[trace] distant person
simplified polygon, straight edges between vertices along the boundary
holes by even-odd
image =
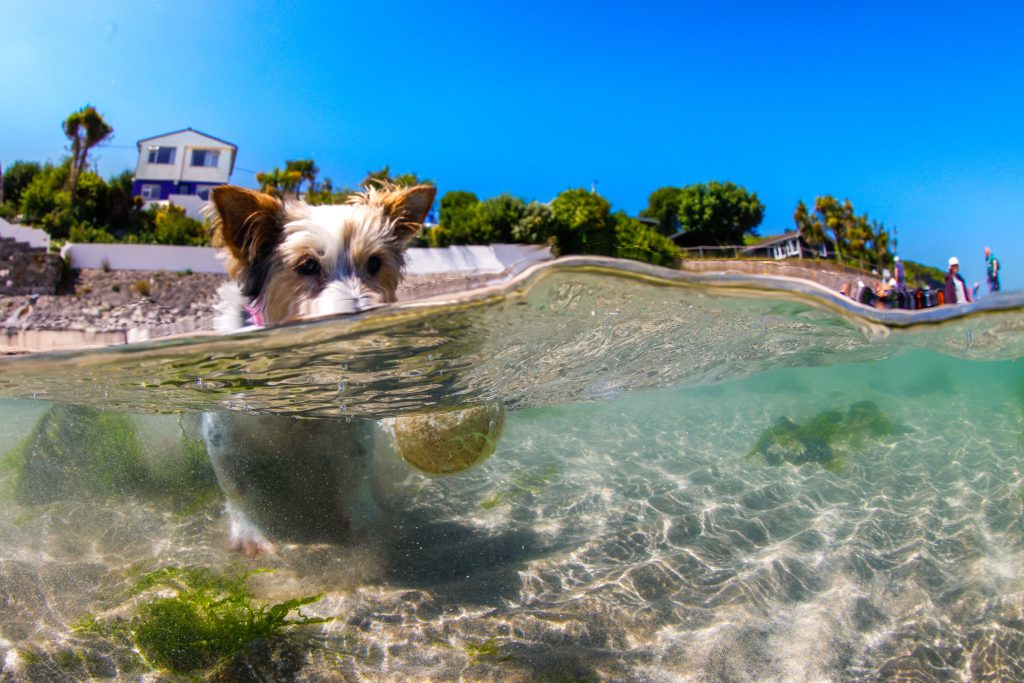
[[[987,279],[990,293],[1000,291],[999,275],[1001,270],[1000,263],[997,257],[993,254],[987,245],[984,249]]]
[[[894,256],[894,274],[898,287],[905,288],[906,284],[905,267],[899,256]]]
[[[969,303],[972,301],[970,291],[962,277],[959,274],[959,263],[958,258],[954,256],[949,259],[949,268],[945,280],[944,299],[946,304],[958,304]]]

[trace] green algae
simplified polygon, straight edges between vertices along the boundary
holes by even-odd
[[[467,653],[471,659],[481,659],[479,658],[497,657],[499,653],[497,642],[493,636],[482,641],[471,640],[466,642],[465,647]]]
[[[321,596],[314,595],[295,598],[271,605],[258,601],[247,588],[248,579],[258,571],[223,576],[203,567],[168,567],[143,575],[129,592],[129,597],[147,597],[137,604],[131,617],[107,620],[91,615],[83,618],[75,628],[76,632],[97,635],[122,644],[129,643],[139,654],[147,668],[187,674],[222,666],[239,667],[235,656],[265,657],[279,647],[296,628],[327,622],[331,619],[303,615],[301,607],[318,601]],[[297,648],[287,645],[294,654]]]
[[[219,499],[219,491],[202,439],[191,436],[181,419],[176,434],[170,442],[153,445],[139,434],[139,418],[130,414],[86,407],[55,404],[43,415],[19,445],[0,459],[0,495],[26,505],[42,505],[68,499],[125,496],[169,500],[178,514],[189,514]]]
[[[845,465],[839,453],[862,447],[867,442],[907,432],[906,427],[892,420],[873,401],[860,401],[849,406],[847,410],[830,409],[818,413],[801,424],[787,417],[779,417],[774,424],[763,432],[749,453],[748,457],[762,456],[769,465],[779,465],[785,462],[795,465],[816,463],[833,472],[841,471]]]

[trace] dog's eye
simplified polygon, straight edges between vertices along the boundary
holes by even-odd
[[[366,264],[366,268],[368,272],[371,276],[375,276],[380,270],[382,266],[381,258],[375,255],[369,257]]]
[[[320,263],[315,259],[309,258],[300,263],[295,270],[300,274],[310,276],[319,275],[321,271]]]

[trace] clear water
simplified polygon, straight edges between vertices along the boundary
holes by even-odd
[[[298,596],[319,595],[302,613],[331,620],[295,630],[288,651],[266,642],[234,658],[267,677],[324,680],[592,680],[673,681],[1024,680],[1024,387],[1022,299],[1010,294],[964,310],[867,314],[812,287],[779,280],[691,278],[655,269],[582,260],[535,271],[504,287],[466,300],[381,310],[357,319],[323,321],[225,338],[188,339],[132,348],[4,360],[0,374],[0,633],[2,676],[19,681],[148,676],[132,641],[80,628],[86,617],[106,623],[132,619],[141,596],[131,590],[140,576],[163,567],[205,567],[221,574],[268,567],[249,581],[255,598],[270,604]],[[404,413],[495,402],[507,408],[503,435],[493,456],[465,472],[439,477],[420,472],[397,456],[378,431],[367,478],[381,514],[367,530],[339,543],[279,542],[277,552],[250,559],[230,550],[223,495],[192,438],[199,411],[248,411],[269,430],[278,420],[330,418],[359,426]],[[781,417],[797,425],[840,425],[827,441],[827,458],[796,464],[801,446],[771,436]],[[103,441],[111,457],[73,463],[49,452],[95,437],[104,420],[131,430]],[[133,437],[144,473],[120,478],[105,476]],[[52,401],[73,406],[60,408],[48,442],[38,432]],[[857,405],[870,407],[876,429],[848,418]],[[40,446],[31,457],[14,447],[32,434]]]

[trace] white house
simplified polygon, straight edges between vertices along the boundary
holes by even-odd
[[[133,183],[133,196],[139,196],[148,202],[170,203],[184,207],[189,215],[198,218],[202,207],[208,201],[210,188],[227,183],[233,171],[237,150],[235,145],[192,129],[181,130],[141,140],[137,143],[139,155]]]

